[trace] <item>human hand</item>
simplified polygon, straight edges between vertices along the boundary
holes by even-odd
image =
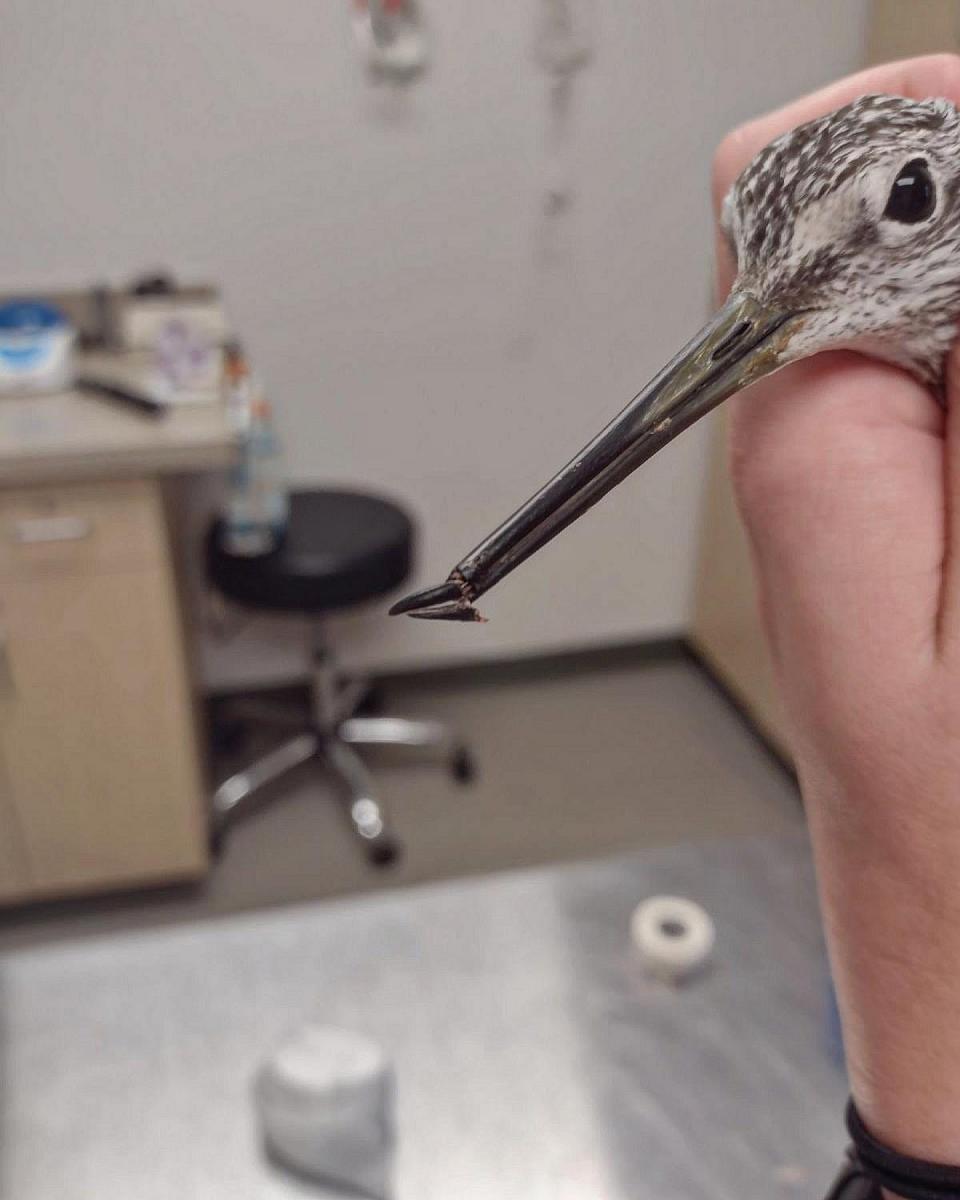
[[[731,453],[733,481],[751,541],[762,612],[791,727],[794,754],[812,831],[831,952],[841,1000],[853,1087],[862,1113],[876,1134],[907,1152],[960,1163],[960,889],[955,881],[960,850],[960,354],[955,350],[949,362],[947,414],[922,385],[898,369],[851,353],[828,353],[788,367],[735,400]],[[781,133],[870,92],[960,100],[960,59],[943,54],[865,71],[738,129],[723,141],[714,164],[716,203],[757,150]],[[733,276],[723,239],[718,238],[719,276],[724,292]]]

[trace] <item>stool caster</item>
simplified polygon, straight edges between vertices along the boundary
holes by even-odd
[[[474,758],[465,747],[460,747],[455,753],[450,766],[451,774],[457,782],[465,785],[473,783],[476,779],[478,773]]]
[[[385,869],[395,866],[403,859],[403,844],[398,839],[387,836],[370,845],[367,849],[367,859],[371,865],[381,869]]]
[[[385,695],[382,687],[375,685],[366,689],[356,706],[350,714],[352,716],[372,717],[382,715],[386,707]]]
[[[249,739],[250,731],[249,726],[243,720],[214,712],[209,722],[209,741],[214,750],[221,753],[231,754],[241,750]]]

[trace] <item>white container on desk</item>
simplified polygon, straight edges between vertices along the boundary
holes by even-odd
[[[44,393],[64,390],[71,384],[75,331],[59,309],[47,302],[24,300],[0,304],[0,394]]]

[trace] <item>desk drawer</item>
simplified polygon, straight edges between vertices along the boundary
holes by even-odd
[[[146,482],[128,481],[115,483],[34,488],[0,491],[0,575],[30,576],[35,573],[90,570],[158,561],[163,545],[162,513],[154,489]]]
[[[169,563],[159,484],[143,481],[0,492],[0,626],[6,645],[0,660],[0,838],[4,837],[4,808],[12,810],[20,846],[21,876],[0,887],[0,905],[28,895],[56,895],[201,874],[205,863],[205,805],[195,741],[190,686],[174,577]],[[0,872],[13,873],[0,850]]]

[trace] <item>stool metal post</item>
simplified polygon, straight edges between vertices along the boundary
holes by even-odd
[[[319,729],[331,733],[335,730],[342,716],[340,692],[336,669],[331,652],[327,644],[322,623],[318,620],[312,623],[309,632],[309,650],[311,662],[311,696],[314,722]]]

